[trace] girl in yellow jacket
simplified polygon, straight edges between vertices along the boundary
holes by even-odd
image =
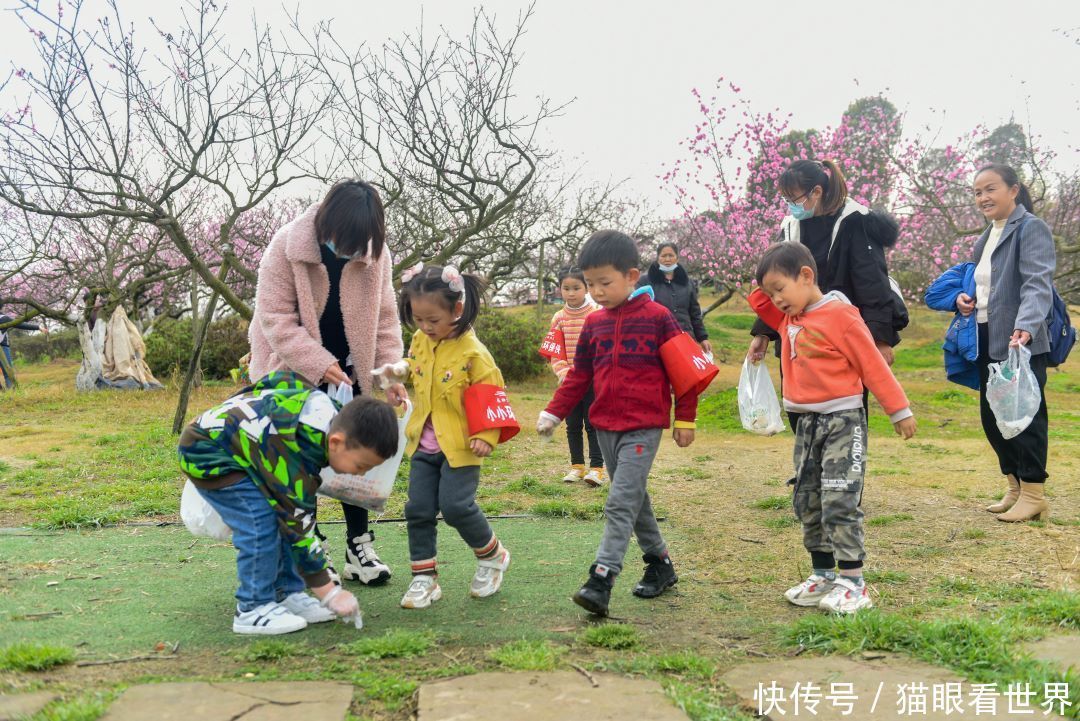
[[[473,597],[486,597],[498,592],[511,554],[501,545],[475,500],[483,457],[490,455],[500,436],[498,428],[470,435],[465,411],[464,392],[469,386],[481,383],[504,387],[504,380],[491,355],[472,329],[481,301],[482,283],[472,275],[461,275],[455,268],[417,265],[403,272],[399,311],[402,322],[415,330],[407,357],[402,363],[376,370],[386,382],[403,376],[412,381],[414,410],[406,430],[407,442],[406,452],[411,458],[407,502],[405,506],[413,580],[400,605],[405,608],[426,608],[443,595],[437,581],[436,548],[436,516],[441,509],[445,522],[456,529],[478,558],[478,568],[469,590]]]

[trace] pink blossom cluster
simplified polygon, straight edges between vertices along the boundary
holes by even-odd
[[[680,211],[667,223],[666,234],[682,243],[684,261],[697,276],[749,291],[758,258],[777,237],[779,225],[787,210],[776,183],[788,164],[798,159],[833,160],[843,170],[852,200],[893,213],[900,225],[900,239],[889,252],[890,270],[912,298],[920,298],[928,283],[946,268],[969,259],[972,243],[987,223],[974,207],[970,187],[976,171],[990,160],[1005,160],[1034,169],[1047,166],[1053,155],[1025,145],[1023,157],[1014,158],[1016,147],[993,143],[995,136],[982,125],[944,147],[904,134],[903,117],[883,96],[864,98],[853,103],[834,126],[804,132],[792,128],[792,115],[777,109],[759,113],[737,86],[720,78],[715,93],[707,98],[695,88],[691,93],[701,115],[691,134],[680,143],[683,153],[658,176],[662,187],[671,193]]]

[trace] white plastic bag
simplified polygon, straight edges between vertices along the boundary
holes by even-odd
[[[332,386],[332,391],[329,395],[335,400],[344,405],[353,400],[354,396],[353,388],[351,384],[344,383],[336,386]]]
[[[389,458],[363,476],[336,473],[329,465],[321,470],[322,482],[317,493],[352,505],[364,507],[376,513],[384,512],[387,500],[390,496],[407,443],[405,434],[405,430],[413,411],[411,401],[405,401],[405,414],[398,420],[399,430],[398,450],[394,457]]]
[[[190,479],[186,482],[182,493],[180,515],[187,529],[194,535],[207,537],[221,541],[229,541],[232,532],[215,509],[200,494]]]
[[[744,428],[753,433],[769,436],[782,432],[784,428],[779,402],[767,368],[763,362],[753,363],[747,358],[743,362],[738,389],[738,400],[741,422]]]
[[[998,428],[1004,439],[1010,439],[1018,435],[1027,428],[1040,408],[1042,398],[1038,382],[1030,366],[1031,352],[1023,345],[1015,347],[1010,347],[1007,359],[1002,362],[989,364],[989,374],[986,391],[986,397],[989,405],[995,416]]]

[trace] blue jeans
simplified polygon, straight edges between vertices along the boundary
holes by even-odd
[[[233,531],[233,544],[237,551],[237,571],[239,586],[236,595],[239,610],[244,613],[266,603],[283,600],[287,595],[305,590],[305,584],[295,567],[289,545],[279,531],[277,514],[258,487],[248,477],[235,484],[221,489],[208,490],[197,487],[198,492],[221,516],[223,520]]]

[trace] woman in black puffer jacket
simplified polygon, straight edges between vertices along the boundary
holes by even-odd
[[[638,287],[649,285],[654,289],[655,301],[671,310],[681,328],[692,336],[707,354],[713,351],[705,329],[696,286],[690,279],[684,268],[679,263],[679,249],[674,243],[664,242],[657,247],[657,261],[651,264],[646,273],[639,281]]]
[[[894,362],[893,349],[900,341],[899,333],[908,323],[908,313],[903,301],[894,288],[888,273],[885,253],[898,239],[899,229],[895,219],[882,211],[872,211],[848,197],[846,181],[839,167],[832,161],[799,160],[791,164],[780,176],[778,184],[789,211],[781,224],[778,242],[800,242],[810,250],[818,269],[817,284],[823,292],[841,291],[859,311],[871,334],[880,353],[890,366]],[[746,355],[753,361],[761,361],[771,340],[779,340],[776,332],[758,319],[751,332],[753,339]],[[793,429],[797,423],[799,414],[788,413]]]

